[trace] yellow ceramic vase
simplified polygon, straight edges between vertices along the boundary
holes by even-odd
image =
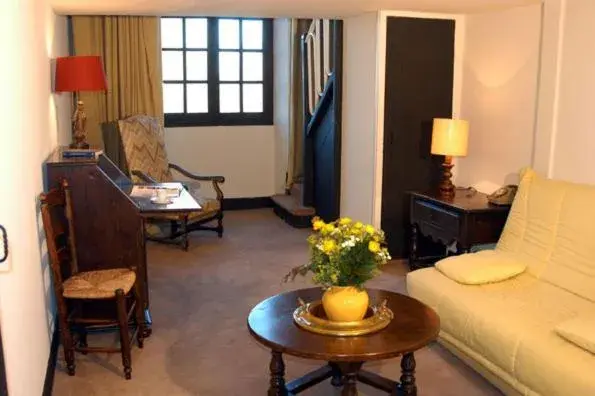
[[[362,320],[366,313],[369,303],[369,298],[366,291],[352,286],[333,286],[325,291],[322,298],[322,305],[329,320],[341,322],[356,321]]]

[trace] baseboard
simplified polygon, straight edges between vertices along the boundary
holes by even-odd
[[[255,197],[251,198],[224,198],[223,203],[223,211],[236,210],[245,210],[254,209],[269,208],[273,207],[273,203],[270,197]]]
[[[54,378],[58,355],[58,351],[60,342],[60,337],[58,328],[57,319],[53,322],[55,323],[53,332],[51,342],[50,352],[48,360],[45,378],[42,396],[52,396],[54,382]]]

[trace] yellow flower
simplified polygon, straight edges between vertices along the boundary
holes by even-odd
[[[339,220],[339,224],[343,225],[347,225],[347,224],[351,223],[352,220],[348,217],[344,217]]]
[[[363,226],[363,224],[362,223],[358,221],[358,223],[357,221],[354,225],[355,228],[362,228]]]
[[[337,246],[334,240],[330,239],[325,239],[323,242],[322,246],[322,250],[326,253],[328,254],[333,252],[335,250]]]
[[[376,232],[375,231],[374,227],[370,225],[366,225],[365,227],[365,231],[369,234],[372,235]]]
[[[316,230],[320,230],[325,225],[324,221],[320,220],[321,219],[317,219],[313,221],[313,229]]]
[[[378,242],[374,241],[370,241],[368,245],[368,249],[373,253],[376,253],[380,251],[380,245]]]
[[[323,229],[323,233],[331,233],[335,228],[333,224],[325,224]]]

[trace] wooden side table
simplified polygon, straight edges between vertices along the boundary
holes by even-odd
[[[410,221],[411,229],[409,263],[412,270],[424,267],[428,260],[435,260],[441,257],[423,257],[418,250],[418,239],[420,234],[445,245],[450,245],[456,241],[457,252],[464,253],[468,252],[473,245],[493,243],[497,242],[506,221],[510,207],[493,205],[489,203],[485,194],[468,190],[457,190],[454,197],[449,200],[441,198],[438,194],[432,193],[411,192],[410,211]]]
[[[293,396],[327,379],[331,379],[331,385],[342,388],[341,396],[357,396],[357,382],[364,383],[395,396],[416,396],[418,392],[415,376],[416,364],[413,353],[437,339],[440,327],[439,317],[432,309],[411,297],[383,290],[368,289],[371,301],[376,303],[387,300],[388,306],[394,313],[394,318],[386,328],[375,333],[357,337],[336,337],[318,334],[302,329],[294,323],[293,313],[299,304],[298,299],[309,302],[321,299],[323,292],[321,288],[310,288],[288,292],[271,297],[257,304],[250,312],[247,323],[251,335],[259,342],[271,350],[269,396]],[[326,361],[322,367],[286,384],[283,354],[291,355],[303,358]],[[398,382],[362,369],[363,364],[370,361],[389,359],[401,356],[401,375]]]

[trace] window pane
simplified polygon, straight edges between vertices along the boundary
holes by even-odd
[[[243,58],[243,81],[263,81],[263,54],[260,52],[245,52],[242,54]]]
[[[207,51],[188,51],[186,54],[186,80],[198,80],[205,81],[208,79],[207,70]]]
[[[239,52],[219,52],[219,81],[239,81],[240,77],[240,72]]]
[[[183,80],[183,51],[162,51],[162,68],[163,80]]]
[[[187,113],[208,113],[208,84],[187,84]]]
[[[163,84],[164,113],[183,113],[184,109],[183,96],[183,84],[167,84]]]
[[[263,45],[263,22],[260,20],[243,20],[242,23],[242,49],[262,49]]]
[[[263,84],[243,84],[243,112],[250,113],[259,113],[263,112]]]
[[[207,26],[207,19],[203,18],[186,18],[186,24],[185,28],[186,46],[188,48],[207,48],[208,39]]]
[[[182,48],[183,44],[183,27],[181,18],[161,18],[161,44],[162,48]]]
[[[235,19],[219,19],[218,23],[219,47],[221,49],[239,49],[239,20]]]
[[[220,113],[240,113],[240,91],[239,84],[220,84],[220,89],[219,93],[220,99]]]

